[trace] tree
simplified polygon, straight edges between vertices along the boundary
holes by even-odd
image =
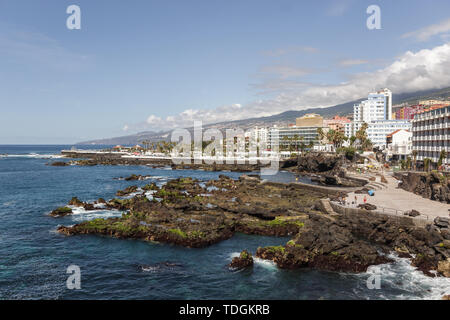
[[[407,157],[406,164],[406,169],[411,170],[411,157]]]
[[[428,172],[430,168],[431,160],[430,158],[425,158],[424,161],[424,171]]]
[[[441,167],[443,163],[443,161],[446,157],[447,159],[447,153],[443,148],[440,153],[439,159],[438,162],[438,167]]]
[[[415,171],[417,168],[417,157],[418,153],[417,150],[413,150],[412,152],[413,160],[413,167]]]
[[[337,149],[341,147],[344,141],[348,140],[347,139],[344,134],[340,131],[333,130],[329,130],[326,135],[328,141],[332,143],[333,144],[335,149]]]
[[[406,169],[406,164],[405,160],[401,160],[400,163],[401,169],[404,170]]]
[[[307,146],[302,142],[300,144],[300,149],[302,154],[303,154],[305,149],[306,149]]]
[[[324,139],[325,137],[326,136],[322,128],[318,128],[317,131],[318,136],[320,144]]]
[[[372,142],[368,139],[366,130],[367,132],[368,125],[367,123],[363,123],[363,124],[359,130],[357,131],[355,135],[357,141],[358,140],[359,141],[359,145],[362,150],[368,150],[372,148]]]

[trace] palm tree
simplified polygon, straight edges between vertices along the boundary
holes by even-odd
[[[430,168],[431,160],[430,158],[425,158],[424,161],[424,171],[428,172]]]
[[[417,150],[413,150],[412,152],[413,158],[413,167],[415,171],[417,168],[417,157],[418,153]]]
[[[446,157],[447,159],[447,153],[443,148],[440,153],[439,159],[438,162],[438,167],[441,167],[443,163],[443,161]]]
[[[407,157],[406,164],[406,168],[409,170],[411,170],[411,157]]]
[[[318,128],[317,131],[318,136],[320,144],[324,139],[325,137],[325,134],[322,128]]]
[[[333,130],[329,130],[327,134],[327,140],[332,143],[335,149],[337,149],[342,146],[343,142],[347,140],[347,137],[340,131]]]
[[[358,141],[359,139],[359,143],[360,147],[364,150],[366,150],[373,144],[367,138],[367,133],[366,131],[368,127],[368,124],[364,122],[360,129],[356,132],[355,136]]]

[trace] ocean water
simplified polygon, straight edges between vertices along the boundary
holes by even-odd
[[[239,173],[206,172],[202,171],[154,169],[143,166],[52,167],[45,164],[55,160],[61,150],[71,146],[0,146],[0,299],[437,299],[450,292],[450,279],[427,277],[410,266],[406,259],[395,258],[395,263],[372,267],[365,273],[356,275],[352,274],[324,272],[313,270],[280,270],[273,263],[256,259],[254,269],[231,273],[226,266],[243,248],[255,252],[258,246],[285,244],[289,238],[262,237],[237,234],[231,239],[204,249],[189,249],[170,245],[131,240],[122,240],[97,236],[79,236],[67,237],[54,232],[59,225],[71,225],[87,219],[120,215],[119,212],[98,210],[94,212],[77,211],[75,215],[57,219],[47,215],[54,208],[64,205],[75,195],[84,201],[91,201],[100,197],[111,199],[117,190],[133,184],[141,185],[154,181],[159,184],[180,176],[191,176],[205,181],[225,174],[238,179]],[[81,270],[81,290],[70,290],[66,288],[67,272],[68,265],[78,265]],[[133,173],[154,176],[154,180],[128,182],[114,179],[128,176]],[[367,289],[367,280],[374,275],[380,275],[380,289]],[[290,181],[294,178],[286,172],[270,179],[278,181]]]

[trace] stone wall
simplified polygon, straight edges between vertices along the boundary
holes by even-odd
[[[330,204],[334,211],[340,214],[345,215],[365,215],[388,216],[390,218],[403,225],[413,225],[425,228],[427,224],[432,224],[433,222],[421,217],[414,217],[416,218],[405,216],[386,213],[380,213],[382,212],[364,210],[364,209],[344,207],[330,201]]]

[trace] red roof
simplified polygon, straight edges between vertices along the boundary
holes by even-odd
[[[402,130],[404,130],[408,132],[409,132],[409,130],[403,129],[399,129],[387,135],[387,137],[391,137],[395,134]]]

